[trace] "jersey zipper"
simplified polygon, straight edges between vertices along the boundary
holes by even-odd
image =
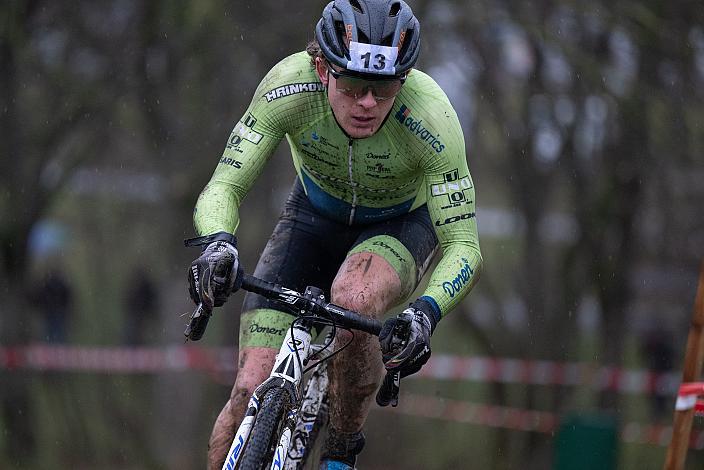
[[[356,209],[357,201],[357,197],[356,184],[353,178],[353,140],[349,138],[348,145],[348,172],[352,194],[352,199],[350,213],[348,223],[351,226],[353,223]]]

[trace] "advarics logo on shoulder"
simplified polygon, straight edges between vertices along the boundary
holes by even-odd
[[[429,130],[422,125],[423,120],[415,120],[411,115],[411,110],[403,104],[395,115],[395,118],[406,127],[420,139],[424,141],[429,142],[433,149],[438,153],[440,153],[444,150],[445,146],[439,139],[439,134],[433,136]]]

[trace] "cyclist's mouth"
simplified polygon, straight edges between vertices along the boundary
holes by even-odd
[[[374,121],[376,117],[370,116],[372,117],[358,116],[352,116],[352,119],[355,124],[360,125],[365,125],[370,123]]]

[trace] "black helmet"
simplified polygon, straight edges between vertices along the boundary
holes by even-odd
[[[334,0],[327,4],[316,27],[316,38],[325,57],[329,62],[340,67],[361,73],[403,75],[411,69],[416,62],[419,52],[420,29],[419,24],[410,7],[403,0]],[[384,58],[397,57],[393,63],[385,62]],[[357,55],[367,61],[362,61]],[[378,48],[374,46],[386,46]],[[351,51],[355,57],[351,57]]]

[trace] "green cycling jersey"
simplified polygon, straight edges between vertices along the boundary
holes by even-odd
[[[476,224],[474,186],[467,165],[463,135],[456,113],[443,92],[433,79],[419,70],[410,73],[384,123],[373,136],[362,139],[350,139],[337,123],[327,100],[325,91],[306,52],[300,52],[286,58],[273,67],[261,82],[247,111],[234,128],[212,177],[200,195],[194,211],[194,225],[199,236],[222,231],[235,233],[239,222],[238,207],[283,137],[287,138],[297,173],[312,205],[324,215],[350,225],[381,221],[412,210],[426,203],[443,252],[442,257],[432,274],[423,296],[435,302],[441,316],[451,310],[471,289],[478,279],[482,263]]]

